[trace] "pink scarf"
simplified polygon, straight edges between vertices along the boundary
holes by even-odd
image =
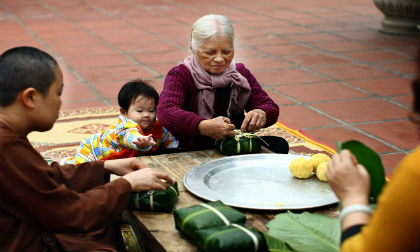
[[[228,118],[234,112],[239,113],[243,111],[250,97],[251,89],[247,79],[240,74],[236,69],[236,64],[232,62],[228,68],[220,75],[216,75],[210,74],[204,70],[194,55],[192,55],[184,59],[184,63],[191,73],[196,87],[198,91],[197,98],[197,107],[198,115],[206,119],[212,119],[214,112],[214,105],[216,88],[223,88],[231,85],[230,101],[229,102],[227,114]]]

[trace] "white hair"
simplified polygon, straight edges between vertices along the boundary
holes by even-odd
[[[198,47],[202,45],[203,41],[210,38],[218,36],[224,36],[230,39],[234,42],[234,31],[230,21],[226,16],[220,15],[210,14],[204,16],[200,18],[193,24],[191,34],[191,50],[195,53]]]

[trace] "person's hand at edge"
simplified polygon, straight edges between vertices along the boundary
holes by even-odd
[[[364,166],[358,164],[356,158],[347,150],[342,150],[339,154],[335,154],[328,164],[327,174],[328,182],[331,187],[341,202],[343,209],[352,205],[364,205],[369,206],[370,177]],[[342,230],[345,230],[350,227],[356,225],[363,225],[369,222],[370,216],[367,212],[353,212],[345,216],[341,224]]]
[[[335,193],[345,207],[352,204],[368,204],[368,200],[370,189],[370,178],[369,174],[363,166],[357,163],[356,159],[349,150],[344,150],[337,154],[334,155],[328,164],[327,174],[328,182]]]

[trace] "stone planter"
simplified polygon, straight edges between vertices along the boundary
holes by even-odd
[[[385,16],[382,21],[382,26],[381,31],[388,34],[404,36],[418,36],[419,32],[418,25],[420,25],[420,0],[374,0],[374,3],[376,6]]]

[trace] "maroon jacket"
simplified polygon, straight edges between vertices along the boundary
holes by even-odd
[[[196,107],[197,93],[195,85],[190,72],[183,63],[171,69],[168,73],[165,80],[163,90],[161,93],[157,110],[157,115],[159,122],[173,134],[180,142],[180,147],[184,149],[190,148],[191,146],[208,145],[210,138],[199,135],[197,129],[199,122],[205,119],[197,115],[197,105]],[[251,88],[251,94],[250,99],[247,105],[244,109],[248,111],[255,109],[261,109],[265,111],[267,115],[267,121],[265,127],[272,125],[277,121],[279,114],[279,108],[262,88],[255,78],[243,64],[237,63],[236,65],[238,72],[248,80]]]
[[[20,137],[13,132],[4,124],[0,122],[0,228],[0,251],[55,251],[71,249],[75,251],[100,250],[113,250],[112,246],[100,243],[91,239],[83,238],[83,234],[93,231],[110,227],[120,220],[122,211],[127,207],[131,189],[129,182],[124,179],[118,179],[104,185],[104,174],[103,162],[86,163],[75,166],[71,165],[61,166],[55,162],[50,167],[37,151],[32,147],[27,138]],[[80,234],[72,237],[71,234]]]

